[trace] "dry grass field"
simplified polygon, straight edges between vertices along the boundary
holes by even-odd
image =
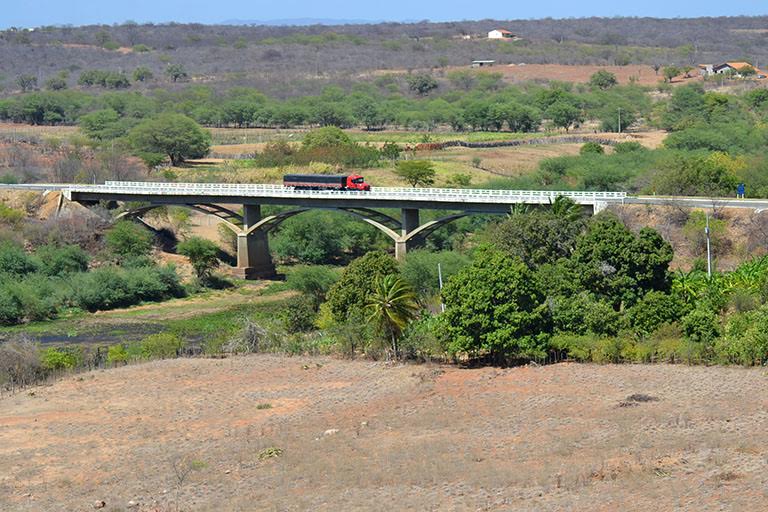
[[[455,367],[395,365],[367,361],[251,356],[220,360],[179,359],[69,376],[51,385],[0,399],[0,511],[91,510],[103,500],[107,511],[338,510],[576,510],[603,511],[692,510],[764,510],[768,508],[768,451],[764,439],[768,421],[765,369],[670,366],[602,366],[567,364],[539,367],[463,369]]]

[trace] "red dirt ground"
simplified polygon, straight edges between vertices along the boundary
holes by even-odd
[[[0,398],[0,511],[92,510],[95,500],[105,500],[107,511],[335,510],[583,510],[587,511],[708,510],[768,510],[768,451],[764,439],[768,421],[766,370],[710,367],[564,364],[541,367],[462,369],[450,366],[414,366],[315,358],[253,356],[219,360],[183,358],[67,377],[51,386]],[[641,402],[626,399],[640,392],[656,400]]]

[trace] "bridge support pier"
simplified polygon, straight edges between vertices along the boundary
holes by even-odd
[[[407,236],[420,226],[420,213],[419,209],[405,208],[401,212],[401,237],[395,240],[395,256],[398,261],[402,261],[404,260],[408,250],[412,249],[415,245],[414,241]]]
[[[271,278],[276,276],[276,270],[270,254],[267,233],[258,229],[248,234],[248,228],[261,220],[261,210],[260,205],[244,205],[243,231],[237,235],[237,266],[233,271],[234,277],[250,280],[256,279]]]

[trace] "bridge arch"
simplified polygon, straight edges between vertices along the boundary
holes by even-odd
[[[115,221],[130,218],[139,218],[146,224],[142,216],[155,209],[167,206],[179,206],[210,215],[218,217],[228,228],[237,233],[243,229],[237,223],[242,223],[243,217],[237,213],[219,205],[211,204],[150,204],[122,212],[115,217]]]
[[[284,221],[312,209],[320,209],[345,213],[361,220],[376,228],[394,242],[396,258],[402,260],[407,251],[423,245],[428,237],[438,229],[458,219],[471,215],[490,213],[475,211],[462,211],[420,224],[418,210],[402,209],[402,221],[377,210],[361,207],[346,207],[324,208],[301,207],[262,217],[260,205],[244,205],[243,215],[219,205],[206,203],[194,204],[173,204],[219,218],[225,226],[237,236],[237,246],[238,264],[234,274],[247,279],[275,276],[275,268],[272,262],[268,245],[268,233],[274,230]],[[141,206],[121,213],[115,219],[134,218],[146,224],[142,216],[151,210],[169,205],[162,203]]]

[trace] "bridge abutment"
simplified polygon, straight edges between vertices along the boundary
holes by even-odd
[[[271,278],[276,276],[276,270],[270,254],[267,233],[261,230],[257,229],[250,233],[247,232],[249,227],[261,221],[261,205],[244,205],[243,225],[243,232],[237,234],[237,266],[232,273],[237,277],[250,280],[256,279]]]

